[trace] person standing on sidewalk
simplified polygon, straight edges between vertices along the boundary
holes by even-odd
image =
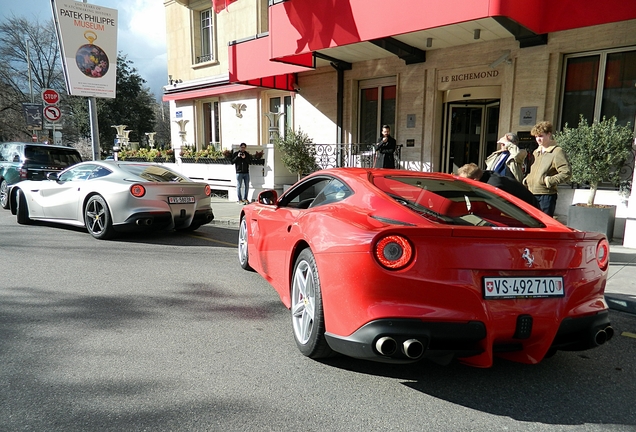
[[[553,216],[556,208],[558,185],[568,181],[571,177],[571,169],[565,153],[552,137],[553,129],[553,125],[547,121],[537,123],[532,129],[531,133],[536,139],[538,147],[533,153],[534,157],[534,162],[531,167],[529,174],[524,178],[523,182],[538,200],[541,210],[550,216]]]
[[[237,191],[238,203],[247,204],[249,203],[248,196],[249,184],[250,180],[249,167],[251,159],[251,155],[246,151],[246,143],[241,143],[238,151],[234,153],[231,160],[236,169],[237,185]],[[243,194],[241,191],[241,186],[244,185]]]

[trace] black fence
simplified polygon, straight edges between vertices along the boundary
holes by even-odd
[[[316,151],[316,164],[322,169],[342,167],[362,167],[364,168],[373,167],[375,158],[375,151],[372,144],[348,143],[350,144],[314,144]],[[402,146],[398,145],[396,149],[395,156],[396,167],[399,166]]]

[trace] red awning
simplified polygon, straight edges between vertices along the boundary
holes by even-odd
[[[215,13],[219,13],[223,10],[227,8],[229,5],[238,0],[212,0],[213,10],[214,8]]]
[[[164,94],[162,99],[163,101],[180,100],[185,100],[201,98],[223,94],[232,93],[245,90],[250,90],[256,88],[252,85],[234,84],[227,84],[225,85],[221,85],[200,89],[177,92]]]
[[[291,56],[309,53],[324,49],[383,38],[492,17],[506,17],[537,34],[541,34],[589,26],[636,19],[636,0],[614,0],[594,1],[564,0],[549,3],[542,0],[402,0],[391,2],[389,7],[386,0],[354,0],[340,1],[292,0],[274,4],[269,8],[270,20],[270,45],[268,53],[270,59],[284,60]]]
[[[256,79],[263,79],[269,77],[275,77],[313,70],[313,68],[287,64],[277,61],[271,61],[270,52],[270,37],[267,36],[229,45],[228,50],[229,68],[230,82],[245,82]]]

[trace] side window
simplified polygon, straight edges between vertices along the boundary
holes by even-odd
[[[72,168],[66,171],[60,176],[58,180],[62,182],[75,181],[83,181],[88,179],[97,167],[94,165],[83,165],[81,166]]]
[[[308,208],[321,191],[331,180],[330,178],[326,178],[314,178],[298,186],[292,191],[281,201],[280,206],[284,207],[303,208]]]
[[[343,183],[337,179],[333,179],[328,185],[323,188],[313,201],[310,206],[312,208],[322,205],[329,204],[343,200],[352,194],[352,191]]]
[[[103,177],[107,176],[107,175],[111,174],[111,171],[104,167],[100,166],[96,166],[96,167],[91,173],[88,178],[89,180],[92,179]]]
[[[6,152],[6,148],[7,148],[6,144],[4,145],[0,144],[0,161],[5,161],[7,160],[7,156],[5,156]]]

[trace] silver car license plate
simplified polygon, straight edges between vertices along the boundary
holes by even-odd
[[[192,196],[179,196],[177,197],[168,197],[169,203],[172,204],[177,204],[194,203],[196,199]]]
[[[485,277],[483,280],[483,290],[485,299],[519,298],[533,298],[560,297],[564,296],[564,286],[562,277]]]

